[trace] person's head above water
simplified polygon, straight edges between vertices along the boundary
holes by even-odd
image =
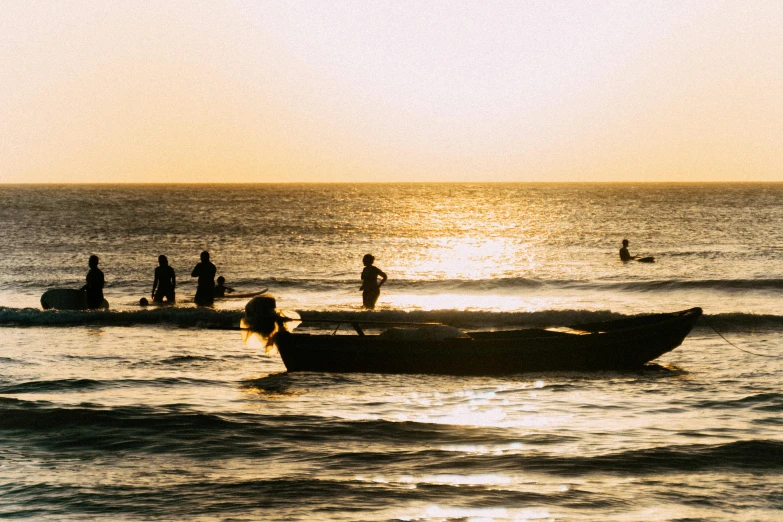
[[[168,261],[166,256],[165,255],[161,255],[158,257],[159,265],[162,266],[166,266],[168,265]]]
[[[365,254],[363,258],[363,265],[368,266],[372,265],[375,259],[373,255],[369,254]]]
[[[223,276],[219,276],[217,279],[217,283],[219,284],[223,284],[225,282],[225,278]]]
[[[629,245],[629,241],[627,239],[623,239],[622,244],[625,248],[626,247]]]
[[[200,254],[200,258],[202,262],[206,262],[209,261],[210,257],[210,256],[209,252],[205,251],[204,251]]]
[[[96,255],[91,255],[89,259],[88,264],[90,268],[95,268],[98,266],[99,262],[99,257]]]

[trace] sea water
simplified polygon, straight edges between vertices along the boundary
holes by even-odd
[[[0,517],[52,520],[720,520],[775,520],[783,518],[783,263],[783,184],[292,184],[284,185],[186,185],[0,186]],[[287,373],[280,359],[243,343],[238,332],[219,328],[237,326],[246,300],[224,300],[210,310],[194,306],[195,281],[189,276],[202,250],[209,250],[221,276],[239,293],[268,288],[280,307],[328,321],[357,316],[396,321],[441,321],[467,330],[571,324],[702,306],[705,314],[682,346],[637,372],[547,373],[480,378],[354,374]],[[90,312],[42,311],[39,300],[45,289],[82,287],[90,254],[100,256],[110,310]],[[166,254],[177,275],[177,306],[142,310],[137,301],[149,296],[159,254]],[[374,312],[361,311],[361,258],[370,252],[389,277]],[[626,237],[632,254],[657,257],[655,264],[620,263],[618,250]]]

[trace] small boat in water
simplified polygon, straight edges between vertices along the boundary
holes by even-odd
[[[357,331],[356,335],[293,333],[281,327],[275,334],[274,341],[288,371],[392,373],[397,374],[504,375],[526,372],[624,370],[637,369],[680,345],[702,313],[701,307],[683,311],[634,317],[612,321],[583,324],[565,328],[466,332],[443,325],[422,325],[415,328],[391,328],[377,335],[366,335],[357,321],[349,321]]]

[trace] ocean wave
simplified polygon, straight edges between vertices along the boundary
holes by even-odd
[[[424,283],[427,289],[448,289],[470,291],[531,289],[564,290],[644,292],[662,292],[698,289],[729,292],[748,291],[778,290],[783,289],[783,279],[704,279],[690,280],[682,279],[660,280],[612,281],[576,280],[542,280],[526,278],[500,278],[488,280],[460,280],[428,281]],[[401,282],[403,286],[421,285],[421,282]]]
[[[783,412],[783,394],[777,393],[761,393],[751,395],[738,399],[733,400],[707,401],[695,406],[708,409],[745,409],[750,408],[762,411],[779,412]]]
[[[337,311],[299,311],[305,323],[309,321],[330,323],[349,322],[353,320],[383,323],[422,323],[431,322],[447,324],[460,328],[496,328],[526,326],[542,326],[556,324],[571,324],[595,322],[622,318],[627,316],[606,310],[601,311],[585,310],[546,310],[531,312],[506,312],[451,310],[425,311],[386,310],[353,312],[349,313]]]
[[[351,478],[345,477],[346,494],[366,486],[386,487],[414,481],[423,494],[437,487],[455,488],[448,480],[441,482],[438,476],[503,475],[547,475],[557,477],[614,476],[629,477],[669,476],[673,474],[730,473],[734,472],[772,474],[783,472],[783,440],[753,439],[714,444],[677,444],[602,453],[562,452],[563,446],[583,447],[574,436],[551,434],[521,434],[514,430],[378,420],[352,420],[312,415],[283,415],[236,413],[203,413],[177,404],[165,407],[130,406],[106,408],[97,406],[59,407],[51,403],[0,398],[0,432],[7,447],[23,447],[26,455],[42,454],[80,457],[129,452],[140,458],[155,455],[180,455],[203,463],[245,458],[254,463],[316,462],[322,470],[349,470]],[[492,483],[486,490],[481,484],[468,488],[478,498],[502,491],[506,503],[510,487]],[[297,477],[256,478],[254,483],[294,479],[296,492],[309,485],[310,473]],[[231,488],[245,492],[245,485],[234,479]],[[376,476],[386,477],[382,483],[373,482]],[[198,489],[200,484],[189,481],[189,487]],[[476,447],[487,447],[491,451],[475,451]]]
[[[683,279],[636,279],[632,280],[592,279],[550,279],[530,277],[496,277],[480,279],[446,278],[396,278],[388,280],[387,287],[407,291],[426,293],[458,292],[467,293],[529,291],[543,290],[550,291],[566,290],[605,291],[666,292],[688,290],[707,290],[723,292],[762,291],[783,290],[783,278],[735,278]],[[341,292],[356,285],[356,278],[275,278],[237,279],[231,283],[238,288],[258,289],[269,288],[272,292],[293,291],[322,292]],[[107,288],[132,295],[139,288],[139,280],[113,281]],[[14,287],[38,289],[56,286],[56,282],[45,283],[36,282]]]
[[[544,279],[525,277],[502,277],[487,279],[403,279],[397,278],[388,282],[387,287],[428,293],[435,292],[469,292],[531,290],[541,289],[552,290],[572,290],[577,289],[588,290],[655,292],[701,289],[719,291],[742,291],[775,290],[783,289],[783,279],[774,278],[764,279],[678,279],[622,281],[578,279]],[[246,284],[255,287],[293,289],[315,291],[341,291],[356,284],[354,279],[273,279],[255,280]]]
[[[783,316],[779,315],[767,314],[738,313],[723,313],[706,315],[702,316],[700,322],[702,326],[712,327],[721,332],[729,331],[748,332],[763,332],[780,330],[783,326]]]
[[[143,386],[161,386],[165,387],[177,385],[196,385],[200,386],[214,384],[215,381],[202,379],[166,377],[146,380],[136,379],[102,380],[86,379],[63,379],[26,382],[0,386],[0,394],[50,393],[57,392],[82,391],[90,389],[101,389],[128,385]]]
[[[197,362],[206,362],[211,363],[219,360],[219,357],[205,356],[183,355],[178,356],[173,356],[159,361],[160,364],[166,365],[170,365],[189,364]]]
[[[240,310],[217,310],[202,308],[178,308],[172,307],[147,310],[98,310],[84,311],[42,310],[35,308],[20,308],[0,307],[0,325],[5,326],[86,326],[90,325],[105,326],[168,325],[183,327],[230,327],[238,324],[244,313]]]
[[[396,279],[388,281],[388,287],[427,293],[438,292],[471,292],[529,290],[585,290],[657,292],[698,289],[733,292],[741,291],[778,290],[783,289],[783,279],[677,279],[621,281],[572,279],[544,279],[525,277],[502,277],[487,279]],[[251,286],[277,289],[281,288],[325,292],[341,291],[356,284],[354,279],[264,279],[247,283]]]
[[[630,504],[621,497],[575,489],[568,494],[531,491],[500,485],[472,484],[468,487],[437,477],[428,477],[414,486],[409,477],[388,480],[375,477],[337,478],[324,474],[292,475],[287,476],[228,480],[217,478],[186,479],[179,483],[167,483],[164,490],[142,483],[113,484],[106,481],[86,487],[69,482],[9,483],[0,502],[4,513],[13,518],[40,518],[46,514],[60,520],[75,517],[82,519],[106,518],[115,519],[139,518],[144,519],[192,519],[217,518],[229,520],[400,520],[400,516],[390,516],[389,506],[417,506],[397,508],[403,511],[421,512],[420,516],[404,516],[401,520],[433,520],[432,514],[440,511],[438,504],[451,504],[448,499],[459,498],[462,508],[448,508],[436,519],[454,521],[484,519],[500,510],[505,521],[510,513],[515,521],[529,518],[531,509],[496,507],[510,504],[516,506],[543,505],[584,510],[592,509],[621,508]],[[349,513],[351,518],[339,515],[343,512]]]
[[[178,405],[156,407],[139,405],[107,408],[96,406],[59,407],[47,402],[0,398],[0,430],[5,440],[17,439],[50,449],[54,445],[59,451],[112,450],[126,446],[155,453],[184,452],[209,456],[253,453],[257,456],[280,452],[281,444],[296,453],[304,442],[320,445],[321,461],[326,465],[333,460],[335,465],[360,465],[364,468],[387,464],[405,465],[414,463],[422,471],[439,472],[477,470],[524,470],[573,475],[595,473],[650,474],[678,471],[691,472],[720,469],[765,470],[783,470],[783,441],[761,439],[715,444],[672,445],[593,455],[551,454],[540,449],[549,445],[573,442],[573,437],[535,434],[522,435],[502,428],[471,427],[428,423],[398,422],[377,419],[355,420],[313,415],[278,415],[235,413],[203,413]],[[472,445],[509,446],[509,451],[480,453],[458,450]],[[399,440],[407,441],[403,450],[399,446]]]
[[[444,309],[431,311],[413,310],[339,311],[299,310],[304,322],[336,324],[357,321],[383,323],[442,323],[465,329],[490,329],[520,327],[538,327],[556,325],[573,325],[626,318],[634,316],[605,310],[544,310],[529,312],[497,312],[493,311]],[[46,311],[30,308],[21,309],[0,307],[0,326],[42,326],[46,327],[101,326],[113,327],[154,325],[211,329],[228,329],[237,328],[245,313],[240,310],[215,310],[199,308],[173,308],[132,311],[114,310],[96,311]],[[696,326],[713,327],[721,332],[732,331],[763,331],[783,328],[783,315],[742,313],[704,314]]]
[[[260,356],[250,353],[249,354],[239,355],[208,356],[188,355],[177,355],[161,359],[146,360],[133,362],[128,365],[137,369],[138,367],[195,366],[201,365],[211,367],[215,364],[227,359],[242,360],[251,360]]]
[[[133,441],[139,447],[147,447],[152,451],[200,451],[209,446],[208,454],[237,452],[254,448],[263,449],[268,444],[288,444],[298,448],[303,442],[324,444],[329,443],[365,445],[369,439],[376,445],[397,445],[400,439],[426,446],[435,443],[446,445],[484,444],[489,445],[529,442],[541,443],[540,435],[530,434],[530,440],[501,428],[480,428],[429,423],[397,422],[378,419],[355,420],[313,415],[277,415],[234,413],[203,413],[178,405],[156,407],[139,405],[106,408],[84,404],[73,407],[60,407],[45,401],[27,401],[0,396],[0,431],[6,431],[3,438],[20,437],[25,440],[36,440],[39,445],[57,444],[62,450],[71,445],[77,452],[93,446],[97,449]],[[573,440],[567,436],[546,436],[552,444]],[[181,444],[199,440],[198,448],[189,448]],[[56,442],[49,435],[53,432],[59,433]]]
[[[702,280],[664,280],[642,281],[610,283],[590,283],[599,289],[634,291],[646,292],[661,291],[692,290],[696,289],[728,292],[747,291],[771,291],[783,289],[783,279],[706,279]]]
[[[59,379],[61,380],[43,381],[37,381],[0,386],[0,394],[34,393],[66,391],[78,391],[93,388],[103,387],[101,381],[90,379]]]
[[[772,471],[783,470],[783,441],[771,440],[747,440],[714,445],[689,445],[656,447],[599,455],[552,455],[536,451],[532,452],[500,455],[467,455],[460,459],[459,469],[478,470],[491,469],[498,472],[522,469],[550,474],[579,476],[594,473],[612,473],[624,475],[645,475],[676,472],[701,472],[713,470],[763,470]],[[433,463],[433,468],[441,468],[439,464]]]
[[[329,322],[372,321],[392,323],[397,322],[405,323],[434,322],[446,324],[465,329],[472,329],[526,327],[539,327],[555,325],[572,325],[620,319],[636,316],[603,310],[545,310],[530,312],[504,312],[452,310],[417,311],[388,310],[346,313],[337,311],[300,311],[301,316],[305,320]],[[721,331],[759,331],[779,329],[783,327],[783,315],[740,313],[724,313],[702,316],[697,323],[697,327],[713,327]]]

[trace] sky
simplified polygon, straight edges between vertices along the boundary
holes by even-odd
[[[0,0],[0,183],[534,181],[783,181],[783,1],[609,1],[576,0],[412,1],[72,1]]]

